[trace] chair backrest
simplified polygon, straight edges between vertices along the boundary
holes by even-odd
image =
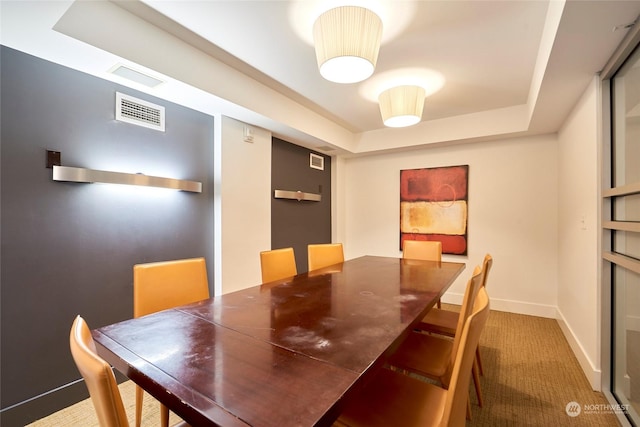
[[[459,348],[462,337],[462,331],[467,320],[472,313],[475,301],[482,283],[482,275],[483,271],[480,266],[476,266],[472,275],[467,284],[460,311],[452,346],[451,359],[449,365],[448,373],[447,377],[450,377]]]
[[[209,291],[205,259],[201,258],[178,260],[134,265],[134,295],[133,299],[134,307],[134,317],[139,317],[159,311],[209,298]]]
[[[344,262],[343,243],[336,243],[332,244],[308,244],[308,270],[310,271],[322,268],[327,266]]]
[[[427,241],[405,240],[403,244],[403,258],[408,259],[414,259],[432,261],[441,261],[442,255],[442,243],[439,241]]]
[[[98,356],[95,345],[89,328],[81,316],[76,316],[70,331],[70,347],[71,353],[77,367],[85,381],[101,427],[124,427],[129,425],[126,413],[113,371],[108,363]]]
[[[261,266],[262,282],[266,283],[294,276],[297,274],[297,270],[294,251],[295,250],[291,247],[260,252],[260,260]]]
[[[483,274],[482,282],[481,286],[486,286],[486,283],[488,275],[492,267],[493,262],[493,258],[490,254],[486,254],[483,261],[483,269],[482,276]]]
[[[469,398],[469,387],[472,367],[482,331],[489,315],[489,297],[485,288],[481,286],[474,304],[473,311],[465,323],[462,331],[459,350],[455,360],[452,374],[446,398],[441,426],[465,426],[466,418],[467,399]]]

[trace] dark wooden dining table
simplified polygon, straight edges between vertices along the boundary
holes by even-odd
[[[384,257],[365,256],[283,280],[269,283],[92,330],[100,355],[122,373],[135,382],[187,422],[195,426],[316,426],[331,425],[349,399],[361,389],[454,281],[465,267],[462,263],[422,261]]]

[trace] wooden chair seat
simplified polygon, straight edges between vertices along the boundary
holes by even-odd
[[[389,360],[390,365],[402,368],[408,367],[410,371],[424,375],[437,380],[446,378],[448,369],[452,358],[453,340],[431,335],[426,335],[419,332],[413,332],[409,336],[401,345],[401,350],[395,353]]]
[[[442,335],[449,336],[454,336],[459,314],[458,312],[442,309],[432,308],[417,327],[417,329]]]

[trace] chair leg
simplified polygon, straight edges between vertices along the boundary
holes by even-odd
[[[475,359],[472,368],[472,374],[473,376],[475,389],[478,401],[479,406],[481,407],[483,406],[483,402],[481,390],[480,380],[478,372],[479,371],[476,360]]]
[[[480,353],[480,347],[478,346],[476,350],[476,360],[479,368],[479,372],[482,377],[484,375],[482,363]]]
[[[472,419],[471,410],[470,400],[468,397],[467,400],[466,418],[470,421]]]
[[[135,425],[136,427],[140,427],[141,423],[142,410],[142,406],[144,393],[142,388],[138,386],[136,386],[135,401]]]
[[[161,420],[161,427],[168,427],[169,425],[169,408],[162,404],[160,404]]]
[[[438,309],[441,309],[441,299],[438,299],[436,305]]]

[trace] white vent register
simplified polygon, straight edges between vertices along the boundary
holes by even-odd
[[[311,153],[310,154],[310,167],[316,169],[320,170],[324,170],[324,157]]]
[[[165,132],[165,108],[161,106],[124,94],[116,92],[116,112],[115,116],[116,120]]]

